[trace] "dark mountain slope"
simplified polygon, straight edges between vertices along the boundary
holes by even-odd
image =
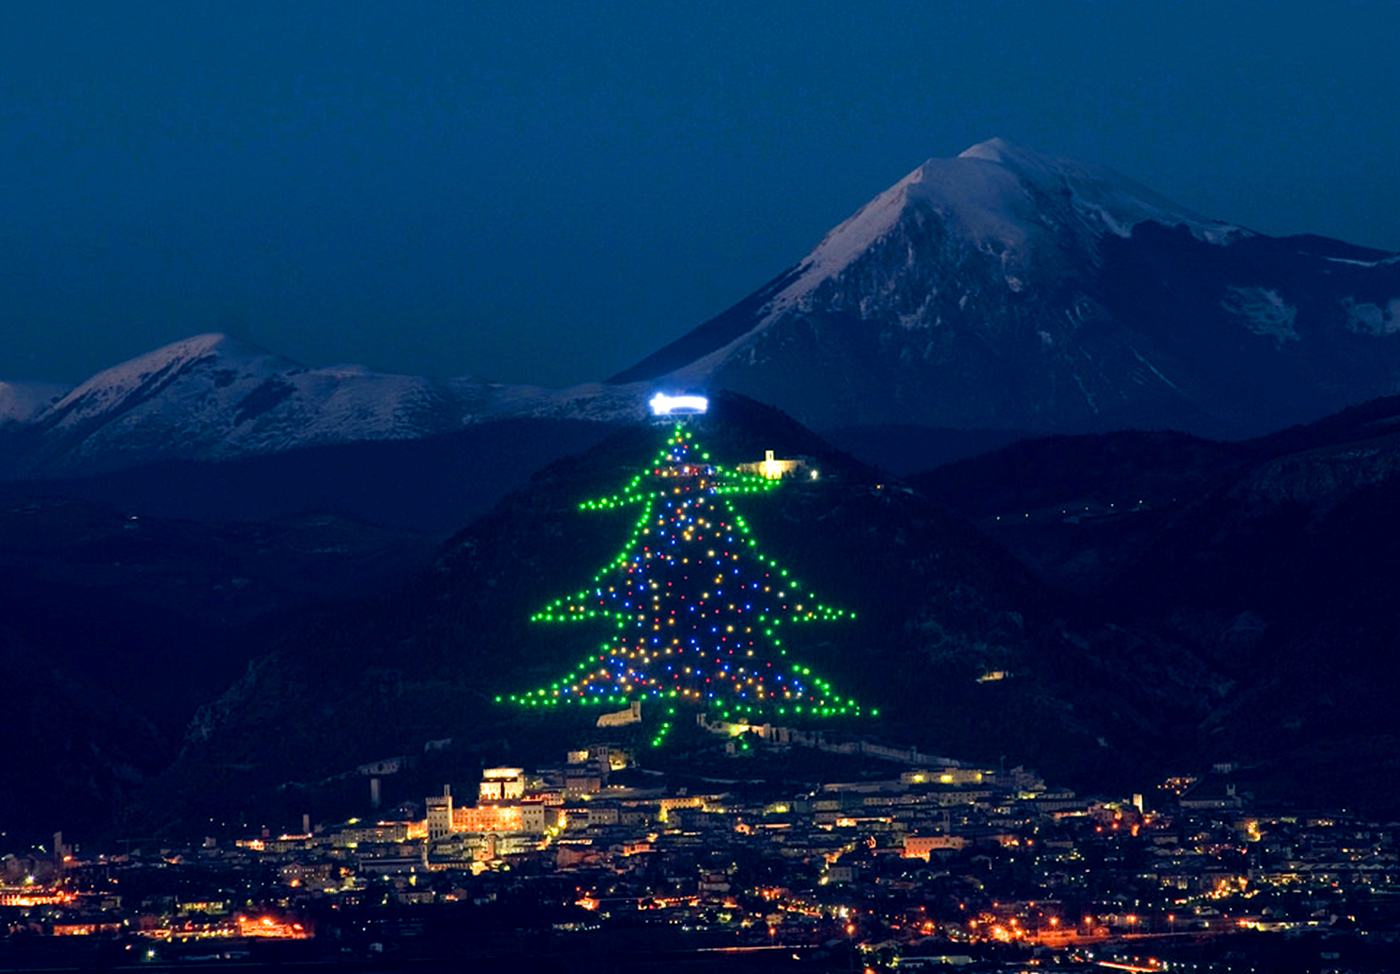
[[[1400,512],[1400,400],[1373,402],[1315,424],[1243,444],[1224,445],[1132,433],[1026,442],[916,478],[922,489],[980,520],[1050,583],[1110,605],[1139,624],[1196,646],[1211,668],[1230,680],[1231,690],[1196,731],[1200,759],[1228,755],[1262,765],[1263,787],[1305,801],[1313,785],[1326,786],[1331,800],[1387,805],[1400,801],[1391,776],[1373,771],[1397,762],[1392,703],[1400,683],[1394,648],[1400,636],[1394,593],[1400,589],[1400,554],[1392,543]],[[1128,510],[1107,508],[1105,499],[1138,494],[1144,501]]]
[[[99,475],[15,482],[14,489],[34,496],[65,497],[111,505],[138,514],[206,520],[266,520],[306,514],[332,513],[396,529],[446,534],[492,507],[507,491],[523,486],[531,473],[553,460],[597,443],[615,427],[608,423],[543,419],[512,419],[478,425],[447,434],[410,439],[351,442],[298,449],[220,462],[170,461],[140,465]]]
[[[149,777],[159,772],[173,756],[172,743],[152,723],[90,672],[59,662],[51,644],[35,641],[0,623],[0,686],[4,687],[5,760],[0,763],[0,835],[11,849],[41,842],[48,844],[54,831],[65,829],[70,840],[86,841],[111,824],[112,816]],[[8,598],[0,599],[0,616],[10,618],[18,607]]]
[[[136,516],[106,506],[31,493],[33,484],[7,484],[0,487],[0,682],[5,689],[6,766],[0,777],[0,833],[42,837],[63,828],[72,840],[89,841],[97,828],[112,826],[114,814],[141,781],[168,766],[196,709],[229,687],[289,614],[329,599],[396,585],[427,561],[435,545],[420,536],[323,515],[252,524],[209,523]]]
[[[967,757],[1035,762],[1051,773],[1085,779],[1091,772],[1124,775],[1155,746],[1166,747],[1176,726],[1202,720],[1212,678],[1182,650],[1125,627],[1107,626],[1049,591],[978,530],[897,485],[885,483],[771,409],[729,396],[694,424],[700,440],[721,463],[757,459],[765,449],[817,458],[821,479],[787,485],[770,495],[735,499],[762,548],[825,599],[857,612],[854,622],[804,627],[800,638],[789,636],[789,651],[882,716],[845,729]],[[637,426],[620,432],[585,455],[560,461],[450,542],[432,568],[400,591],[321,613],[285,633],[234,688],[201,714],[175,767],[147,795],[143,819],[161,818],[165,826],[226,806],[230,795],[272,795],[286,781],[317,781],[375,757],[421,753],[424,741],[448,736],[482,749],[504,740],[544,739],[554,759],[587,721],[522,712],[494,702],[495,695],[548,683],[594,647],[601,634],[586,627],[530,624],[528,615],[548,600],[585,582],[621,548],[634,513],[579,512],[578,501],[613,492],[653,455],[665,430]],[[1124,675],[1113,662],[1127,652],[1142,660],[1142,670]],[[1012,679],[978,683],[989,670],[1011,671]]]

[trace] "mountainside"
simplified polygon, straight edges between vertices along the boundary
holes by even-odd
[[[1272,238],[1194,214],[1112,171],[1049,158],[992,139],[951,160],[931,159],[828,234],[811,254],[749,297],[611,380],[730,389],[778,406],[818,430],[895,424],[958,430],[1011,430],[1041,433],[1172,427],[1204,435],[1240,437],[1319,417],[1355,402],[1400,389],[1400,257],[1315,237]]]
[[[759,459],[765,449],[813,457],[822,476],[735,501],[761,550],[834,604],[856,612],[849,622],[794,630],[785,637],[786,650],[881,716],[833,728],[963,757],[1031,762],[1059,778],[1119,780],[1184,726],[1208,714],[1213,677],[1185,649],[1125,625],[1107,626],[1072,600],[1058,600],[990,539],[955,516],[851,461],[772,410],[724,396],[693,426],[698,442],[722,463]],[[557,708],[546,714],[492,701],[496,695],[531,689],[556,677],[597,646],[597,628],[530,623],[530,615],[548,600],[585,582],[624,545],[634,514],[579,511],[579,500],[614,492],[654,455],[667,430],[638,426],[623,430],[588,453],[556,463],[447,545],[433,566],[402,590],[318,614],[286,630],[240,681],[193,723],[182,756],[143,800],[143,820],[166,827],[176,817],[207,813],[231,796],[261,795],[268,808],[290,796],[303,803],[320,800],[313,785],[364,761],[394,754],[422,754],[424,741],[453,737],[457,747],[499,760],[548,760],[590,726],[597,711]],[[1131,653],[1140,669],[1119,673],[1112,662]],[[527,740],[543,741],[543,752],[528,755],[519,750]],[[990,671],[1011,672],[1013,678],[978,682]]]
[[[163,734],[127,700],[86,673],[63,665],[52,642],[18,635],[7,622],[0,622],[0,680],[5,687],[6,759],[0,767],[0,836],[13,845],[46,842],[59,818],[73,834],[91,837],[111,822],[114,809],[120,808],[147,778],[159,772],[174,756],[171,738]],[[7,620],[15,607],[8,598],[0,599],[0,610]]]
[[[1193,732],[1201,759],[1231,758],[1255,765],[1263,788],[1304,804],[1323,795],[1348,803],[1400,804],[1393,777],[1400,764],[1400,739],[1394,732],[1392,703],[1400,675],[1392,650],[1400,636],[1393,595],[1400,586],[1400,555],[1390,542],[1400,524],[1400,398],[1391,397],[1351,409],[1312,425],[1236,444],[1212,443],[1177,434],[1122,433],[1024,442],[914,478],[923,491],[976,520],[1050,584],[1108,606],[1143,627],[1190,646],[1231,688]]]
[[[51,402],[56,390],[0,386],[0,453],[9,477],[76,476],[171,460],[221,461],[335,444],[423,439],[498,420],[523,417],[601,421],[639,417],[645,407],[637,390],[589,385],[562,390],[496,384],[473,378],[439,379],[376,373],[357,365],[310,369],[224,335],[209,334],[180,341],[104,371]]]
[[[1400,562],[1391,542],[1400,505],[1400,398],[1367,404],[1319,423],[1247,442],[1217,443],[1175,432],[1125,432],[1025,441],[899,484],[839,453],[771,408],[721,394],[706,417],[689,420],[701,445],[725,464],[776,454],[809,456],[821,475],[734,500],[760,550],[854,619],[788,633],[787,651],[880,715],[832,729],[960,758],[1033,764],[1053,780],[1079,788],[1141,790],[1168,773],[1242,760],[1253,791],[1306,805],[1324,802],[1400,808],[1391,700],[1400,674],[1390,657],[1400,631],[1393,609]],[[556,461],[422,562],[390,533],[336,520],[224,526],[139,520],[65,502],[25,502],[17,483],[0,518],[0,564],[7,583],[7,646],[35,646],[46,670],[4,663],[41,694],[65,668],[85,675],[67,691],[79,712],[104,707],[98,686],[123,698],[123,734],[158,735],[139,768],[123,757],[125,741],[68,735],[55,794],[75,786],[126,811],[125,830],[180,829],[238,809],[271,824],[294,825],[302,814],[358,815],[357,764],[398,754],[423,755],[424,742],[454,738],[453,761],[556,761],[561,743],[587,739],[595,712],[517,710],[493,698],[546,684],[597,647],[598,628],[529,622],[549,599],[579,587],[626,544],[634,513],[579,510],[580,500],[611,494],[654,455],[666,429],[632,423],[582,453]],[[36,835],[62,826],[39,799],[9,813]],[[385,781],[390,800],[419,799],[435,782],[412,775]],[[202,702],[171,765],[171,721]]]
[[[15,841],[44,841],[60,826],[91,839],[143,782],[167,767],[196,708],[228,688],[289,615],[325,601],[374,593],[399,584],[429,560],[437,546],[420,535],[391,531],[332,516],[290,517],[255,525],[200,522],[132,515],[105,505],[55,498],[44,483],[0,483],[0,680],[8,691],[4,708],[8,760],[0,771],[0,833]]]
[[[13,482],[32,493],[110,505],[130,514],[216,521],[259,521],[311,514],[329,513],[391,528],[426,532],[441,540],[491,508],[508,492],[526,485],[531,474],[554,460],[591,447],[614,430],[617,424],[591,421],[518,418],[478,423],[450,433],[407,439],[337,443],[218,461],[163,460],[95,474]]]
[[[1146,786],[1156,774],[1242,759],[1256,767],[1261,789],[1305,803],[1323,780],[1331,801],[1400,807],[1400,740],[1392,729],[1400,558],[1390,540],[1400,526],[1400,398],[1379,399],[1300,427],[1282,428],[1398,385],[1400,368],[1400,258],[1316,237],[1271,238],[1192,214],[1120,176],[990,142],[952,160],[932,160],[832,232],[808,258],[739,305],[606,383],[565,390],[374,373],[359,367],[309,369],[219,334],[187,339],[102,373],[73,389],[0,382],[0,671],[24,695],[10,743],[27,758],[1,783],[34,781],[23,802],[0,802],[0,832],[110,827],[112,809],[133,809],[126,828],[177,828],[230,808],[279,808],[294,825],[319,786],[359,764],[454,736],[469,756],[517,762],[529,740],[554,753],[576,730],[493,704],[493,695],[541,686],[596,647],[597,630],[529,624],[545,599],[581,585],[625,544],[628,515],[578,511],[579,500],[616,491],[656,450],[662,430],[641,418],[653,387],[713,388],[711,414],[687,420],[721,463],[758,460],[766,449],[814,458],[822,477],[735,501],[761,547],[855,620],[791,640],[792,651],[881,717],[849,730],[962,758],[1032,763],[1054,779],[1082,787]],[[834,433],[830,441],[904,473],[929,454],[946,459],[997,450],[899,483],[843,454],[776,407]]]

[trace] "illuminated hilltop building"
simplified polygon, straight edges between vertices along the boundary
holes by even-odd
[[[539,780],[532,781],[521,768],[503,767],[484,770],[475,806],[454,806],[450,790],[426,799],[425,836],[430,847],[449,841],[473,853],[475,859],[486,860],[539,848],[549,834],[563,826],[562,797],[543,788]]]
[[[770,480],[777,480],[800,477],[814,480],[818,479],[818,471],[812,467],[806,458],[781,459],[775,458],[775,451],[767,449],[764,461],[738,464],[735,469],[740,473],[755,474]]]
[[[506,698],[524,705],[592,704],[629,709],[608,718],[626,724],[640,702],[663,704],[671,714],[677,706],[738,720],[862,714],[855,700],[839,695],[829,683],[787,656],[783,640],[794,625],[849,619],[850,613],[818,601],[757,547],[743,518],[732,508],[731,495],[775,489],[788,471],[775,476],[760,465],[752,474],[721,468],[695,446],[690,429],[675,425],[655,461],[616,495],[580,504],[584,512],[635,506],[640,512],[622,549],[583,590],[552,602],[533,617],[536,621],[594,624],[608,633],[597,649],[559,681],[547,687]]]

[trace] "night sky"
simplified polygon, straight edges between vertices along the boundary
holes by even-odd
[[[561,385],[610,375],[720,311],[807,253],[827,230],[930,156],[950,156],[993,135],[1048,153],[1114,167],[1196,211],[1271,233],[1315,232],[1400,251],[1400,4],[1392,2],[998,2],[994,0],[689,2],[259,2],[15,2],[0,7],[0,378],[73,381],[161,344],[204,331],[224,330],[311,365],[358,361],[383,370]]]

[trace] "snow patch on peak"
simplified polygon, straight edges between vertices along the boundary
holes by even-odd
[[[173,354],[203,355],[217,352],[222,349],[240,346],[246,344],[222,332],[211,332],[194,335],[175,341],[152,351],[148,355]]]
[[[979,159],[1004,165],[1038,165],[1047,158],[1016,145],[1000,137],[995,137],[969,147],[957,155],[958,159]]]
[[[179,340],[145,353],[99,375],[109,374],[117,370],[140,369],[156,370],[177,362],[190,362],[213,357],[233,362],[276,362],[281,367],[293,367],[296,363],[272,354],[265,349],[223,333],[203,333]]]
[[[958,154],[958,158],[980,158],[995,161],[1002,161],[1007,154],[1018,150],[1008,141],[998,136],[973,145]]]
[[[953,159],[930,159],[906,178],[904,193],[907,202],[925,201],[961,236],[975,244],[996,243],[1003,250],[1021,250],[1036,222],[1033,202],[1026,186],[1013,170],[1002,165],[988,165],[982,160],[960,158]]]
[[[297,367],[297,363],[273,354],[261,348],[220,333],[208,333],[173,342],[98,373],[72,391],[74,396],[94,388],[105,386],[128,386],[146,381],[153,374],[169,371],[203,361],[216,360],[220,364],[246,371],[252,369],[269,373]]]
[[[1133,225],[1150,220],[1168,225],[1184,225],[1200,239],[1219,244],[1249,232],[1239,227],[1205,217],[1169,199],[1113,169],[1036,153],[998,137],[971,147],[960,154],[959,159],[979,160],[1000,166],[1015,174],[1024,185],[1044,194],[1068,195],[1076,214],[1098,221],[1102,228],[1123,237],[1130,236]]]
[[[70,427],[96,415],[130,407],[157,394],[163,388],[175,384],[181,376],[194,371],[208,372],[207,383],[219,388],[233,385],[235,381],[259,383],[279,373],[298,368],[297,364],[258,347],[220,333],[208,333],[177,341],[100,372],[73,389],[40,418],[52,417],[58,427]]]
[[[997,137],[972,146],[953,159],[931,158],[827,234],[799,267],[800,277],[772,301],[772,311],[793,305],[812,292],[823,280],[839,274],[896,226],[912,204],[923,203],[941,217],[952,232],[978,247],[990,246],[1012,256],[1028,248],[1031,235],[1071,221],[1090,234],[1107,232],[1126,237],[1139,222],[1154,221],[1169,225],[1184,225],[1201,239],[1220,244],[1248,231],[1203,217],[1112,170],[1038,154]]]

